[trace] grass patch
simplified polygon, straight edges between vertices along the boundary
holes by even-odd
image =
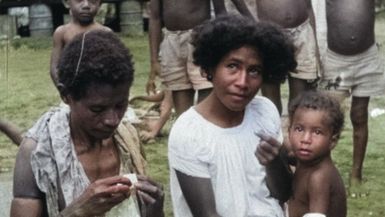
[[[24,130],[30,128],[37,118],[50,107],[59,103],[60,99],[49,77],[49,62],[51,50],[51,38],[25,38],[11,44],[0,46],[0,117],[10,120]],[[364,167],[364,174],[365,180],[363,186],[369,193],[366,197],[348,199],[348,217],[361,217],[365,216],[380,217],[385,216],[385,209],[383,205],[385,188],[385,181],[382,177],[385,172],[385,168],[378,166],[383,164],[385,157],[383,129],[385,129],[385,115],[369,119],[370,131],[369,140]],[[166,192],[165,211],[167,216],[172,217],[172,211],[168,185],[169,173],[167,158],[167,137],[157,139],[156,143],[144,145],[148,161],[148,172],[154,179],[164,183]],[[122,36],[123,41],[131,49],[135,63],[135,78],[131,92],[131,96],[143,94],[149,70],[149,58],[148,35],[130,37]],[[346,126],[338,145],[333,152],[333,157],[343,177],[346,186],[348,187],[348,179],[352,161],[352,129],[348,112],[346,118]],[[12,169],[17,149],[4,135],[0,134],[0,171],[8,171]],[[376,23],[376,35],[382,54],[384,54],[385,36],[385,13],[382,13]],[[376,97],[371,100],[370,109],[377,108],[385,108],[385,102],[383,97]],[[287,99],[287,82],[282,87],[282,97]]]

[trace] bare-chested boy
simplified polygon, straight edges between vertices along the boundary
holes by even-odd
[[[200,101],[210,93],[212,85],[206,78],[202,76],[199,68],[192,63],[192,52],[193,48],[190,43],[191,31],[196,26],[201,24],[206,20],[210,19],[210,4],[213,3],[215,14],[225,13],[226,9],[224,4],[224,0],[181,0],[177,1],[167,0],[151,0],[150,5],[150,15],[149,34],[151,58],[151,70],[146,89],[148,93],[155,92],[155,87],[154,82],[156,75],[159,75],[163,83],[168,90],[171,90],[176,114],[179,115],[193,105],[195,91],[198,91],[198,101]],[[244,7],[242,13],[248,13],[247,16],[252,16],[245,7],[243,0],[231,0],[239,7]]]
[[[317,79],[317,44],[315,39],[314,24],[314,15],[310,0],[256,0],[257,14],[258,20],[265,21],[269,21],[277,24],[284,28],[288,34],[292,37],[296,50],[296,58],[298,65],[295,71],[290,72],[288,79],[289,85],[289,101],[295,98],[301,91],[315,89],[315,82]],[[262,94],[272,100],[277,107],[280,113],[282,114],[282,106],[280,88],[281,83],[273,82],[264,82],[262,89]]]
[[[309,91],[303,93],[292,101],[289,110],[289,117],[290,121],[289,132],[289,139],[297,162],[293,180],[293,193],[288,203],[289,217],[346,217],[347,211],[345,187],[340,174],[331,157],[331,151],[336,146],[342,130],[344,121],[344,114],[337,100],[324,93],[320,92]]]
[[[65,45],[71,40],[78,34],[91,30],[99,29],[103,29],[107,31],[113,31],[107,27],[102,25],[94,20],[94,16],[95,17],[99,9],[102,0],[64,0],[68,5],[71,17],[71,21],[69,23],[59,26],[55,31],[53,35],[53,47],[51,55],[50,74],[53,81],[57,88],[57,82],[58,76],[56,67],[57,67],[60,54]]]
[[[365,155],[368,138],[368,107],[370,96],[380,95],[384,93],[385,84],[384,77],[383,63],[380,59],[378,49],[375,42],[374,24],[375,20],[375,0],[326,0],[326,6],[328,35],[327,36],[328,46],[323,63],[325,73],[324,73],[321,85],[324,89],[335,91],[343,96],[352,96],[350,112],[350,117],[353,127],[353,162],[350,180],[352,185],[360,184],[362,180],[362,168]]]

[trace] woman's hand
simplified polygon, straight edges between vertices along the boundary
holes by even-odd
[[[93,216],[102,215],[107,212],[112,208],[126,199],[130,196],[130,189],[131,183],[129,179],[122,176],[115,176],[98,180],[89,185],[81,196],[75,200],[61,212],[61,216],[69,216],[73,217],[82,216]]]
[[[138,197],[141,203],[141,208],[142,216],[145,217],[162,217],[164,216],[163,209],[164,197],[163,186],[160,184],[152,180],[148,177],[141,175],[137,175],[138,181],[135,185],[136,189],[137,189]]]
[[[257,133],[255,134],[261,138],[260,143],[257,147],[255,154],[257,158],[262,165],[266,166],[274,160],[279,156],[281,146],[282,146],[280,142],[279,142],[274,138],[270,136],[266,135],[262,133]]]

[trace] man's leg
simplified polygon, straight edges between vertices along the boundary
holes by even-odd
[[[289,99],[288,103],[289,103],[294,99],[303,91],[315,90],[316,88],[315,82],[310,82],[306,80],[296,78],[289,76],[289,80],[288,78],[289,84]]]
[[[174,104],[174,106],[177,117],[185,111],[189,109],[193,104],[194,99],[194,95],[195,91],[192,89],[188,89],[184,90],[172,91],[172,96]]]
[[[363,163],[365,156],[368,139],[368,106],[370,98],[368,97],[353,97],[352,99],[351,106],[350,117],[353,127],[353,161],[351,177],[350,178],[351,184],[357,184],[361,183],[362,179],[362,171]]]
[[[262,95],[268,98],[274,103],[278,110],[280,115],[282,115],[282,110],[281,93],[280,88],[281,84],[279,83],[271,83],[265,82],[267,83],[263,83],[262,85],[261,92],[262,90]]]

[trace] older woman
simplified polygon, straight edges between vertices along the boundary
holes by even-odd
[[[28,132],[22,143],[17,156],[14,175],[14,196],[11,207],[11,216],[107,216],[111,209],[119,209],[111,216],[119,216],[121,212],[125,216],[163,216],[163,193],[159,185],[144,175],[144,160],[141,153],[136,132],[129,124],[121,122],[128,104],[129,90],[133,80],[133,65],[129,51],[114,33],[103,31],[92,31],[76,36],[64,49],[58,66],[59,74],[58,88],[62,99],[68,105],[53,109],[44,114]],[[128,179],[122,174],[133,173],[139,174],[135,184],[135,179]]]

